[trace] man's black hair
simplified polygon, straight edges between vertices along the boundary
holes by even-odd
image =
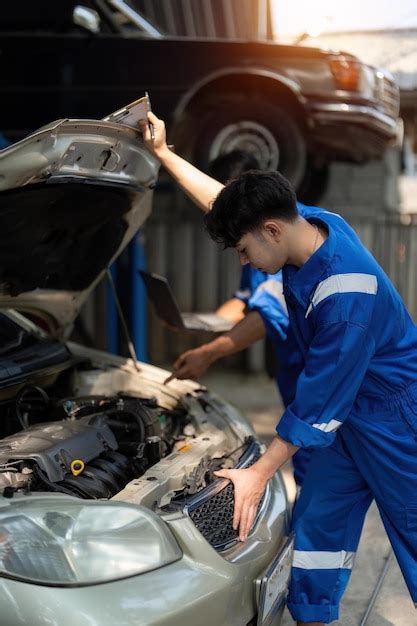
[[[259,163],[255,156],[243,150],[234,150],[228,153],[222,154],[210,162],[208,170],[209,175],[221,182],[225,184],[232,179],[236,178],[241,174],[249,170],[255,170],[260,169]]]
[[[242,174],[236,179],[228,183],[219,194],[213,203],[212,210],[205,214],[204,221],[206,229],[211,238],[225,247],[235,247],[243,235],[259,228],[266,219],[277,218],[290,222],[294,221],[298,216],[295,193],[289,181],[279,173],[275,171],[266,172],[257,170],[252,170]]]

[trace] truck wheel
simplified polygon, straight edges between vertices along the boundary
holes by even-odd
[[[194,116],[197,126],[193,132],[195,142],[194,157],[199,166],[206,170],[209,162],[221,155],[236,150],[248,152],[254,156],[263,170],[279,170],[297,188],[305,174],[307,154],[305,141],[299,125],[293,117],[279,106],[257,99],[243,100],[239,98],[226,100],[213,106],[200,121]]]

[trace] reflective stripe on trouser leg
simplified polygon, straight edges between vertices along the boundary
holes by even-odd
[[[328,623],[338,618],[340,601],[349,579],[366,512],[372,499],[369,489],[357,469],[349,454],[344,449],[339,435],[331,447],[315,451],[298,501],[294,510],[293,525],[296,535],[294,560],[288,602],[288,607],[293,618],[299,621],[316,621]]]
[[[355,552],[347,552],[344,550],[334,552],[330,551],[307,551],[295,550],[294,552],[293,567],[306,570],[319,569],[338,569],[342,568],[347,569],[352,569],[354,560]]]

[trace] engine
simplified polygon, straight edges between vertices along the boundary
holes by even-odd
[[[15,490],[60,492],[88,499],[110,498],[120,491],[133,478],[138,477],[173,449],[175,442],[184,438],[181,434],[187,424],[186,413],[180,409],[168,411],[159,408],[155,401],[124,396],[109,397],[93,396],[52,401],[40,387],[26,388],[9,412],[14,412],[22,429],[0,440],[0,489],[11,491]]]

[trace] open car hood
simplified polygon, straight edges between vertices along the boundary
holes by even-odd
[[[0,152],[0,308],[13,308],[22,311],[46,314],[58,335],[65,335],[70,328],[82,305],[112,262],[122,251],[151,212],[153,189],[157,179],[159,164],[143,145],[140,133],[129,127],[109,122],[89,120],[60,120],[44,127],[17,143]]]

